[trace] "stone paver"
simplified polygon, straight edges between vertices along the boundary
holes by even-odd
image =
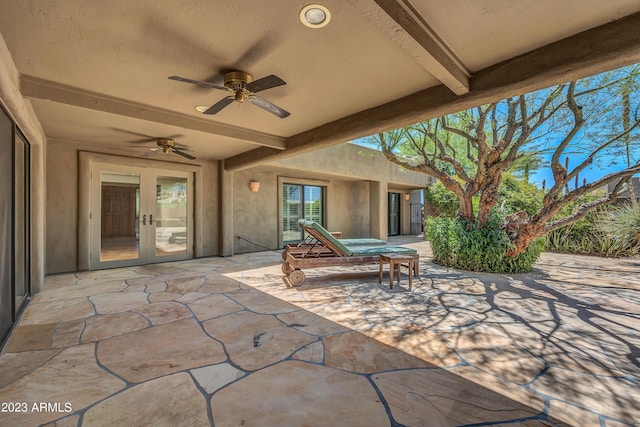
[[[46,277],[45,290],[31,301],[0,357],[0,402],[25,402],[29,410],[25,413],[0,412],[0,426],[172,425],[217,426],[502,426],[570,426],[619,427],[640,426],[640,260],[614,260],[544,253],[531,275],[491,275],[449,270],[431,263],[428,243],[407,237],[400,242],[420,251],[420,275],[409,292],[406,280],[392,290],[377,283],[377,266],[335,267],[308,271],[307,284],[290,289],[282,279],[279,252],[267,252]],[[33,404],[50,404],[47,411],[35,411]]]
[[[287,361],[252,374],[215,394],[212,398],[211,403],[216,425],[258,427],[304,426],[385,427],[389,425],[389,421],[379,397],[370,383],[365,377],[319,365],[295,361]]]

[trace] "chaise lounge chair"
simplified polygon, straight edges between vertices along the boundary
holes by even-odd
[[[365,238],[343,239],[336,236],[336,233],[328,231],[317,222],[303,219],[299,219],[298,223],[301,228],[307,227],[322,228],[326,234],[327,233],[340,240],[343,245],[347,247],[360,246],[386,246],[388,241],[372,238]],[[303,253],[323,245],[310,233],[306,232],[304,240],[296,244],[288,244],[286,245],[282,254],[282,259],[286,261],[286,256],[288,252]]]
[[[292,286],[301,286],[307,278],[302,269],[347,265],[376,264],[380,262],[380,254],[389,254],[416,255],[416,250],[400,246],[366,246],[362,245],[348,246],[344,245],[342,239],[337,239],[329,232],[316,222],[301,220],[298,225],[313,238],[314,242],[302,247],[285,251],[284,255],[285,259],[282,265],[282,272],[287,275],[289,282]]]

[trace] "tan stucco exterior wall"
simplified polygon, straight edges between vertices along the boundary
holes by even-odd
[[[416,189],[426,188],[431,180],[424,174],[403,170],[385,159],[379,152],[353,144],[343,144],[266,165],[239,171],[233,173],[233,248],[230,252],[239,253],[282,248],[280,224],[282,220],[281,206],[282,200],[281,187],[284,183],[326,186],[325,215],[325,226],[332,231],[341,231],[344,238],[361,238],[370,237],[387,239],[387,194],[392,191],[404,194]],[[401,234],[408,234],[410,229],[410,202],[401,197]],[[256,193],[249,191],[249,181],[260,181],[260,190]]]
[[[30,259],[31,273],[31,290],[33,294],[40,292],[44,283],[45,266],[44,237],[45,229],[45,149],[47,141],[43,130],[29,101],[21,95],[19,87],[19,75],[12,58],[1,34],[0,37],[0,97],[0,101],[26,137],[31,147],[31,220],[30,224],[31,238],[31,255]]]

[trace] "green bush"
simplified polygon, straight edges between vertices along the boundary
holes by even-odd
[[[445,186],[439,181],[429,187],[426,193],[426,203],[432,207],[436,216],[442,215],[450,217],[454,217],[459,209],[459,199],[454,193],[445,188]]]
[[[523,254],[515,257],[508,257],[504,255],[511,245],[507,234],[500,228],[501,218],[496,213],[492,213],[490,221],[481,229],[477,229],[474,223],[465,222],[459,219],[442,216],[427,218],[425,225],[425,236],[431,243],[434,262],[441,265],[464,270],[501,273],[514,273],[529,272],[544,247],[544,239],[539,239],[532,243]]]
[[[501,186],[499,190],[500,202],[500,207],[504,202],[504,210],[506,214],[522,211],[526,211],[529,216],[533,216],[541,208],[544,195],[543,191],[534,185],[524,181],[510,174],[504,174]]]

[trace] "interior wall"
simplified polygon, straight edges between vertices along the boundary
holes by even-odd
[[[79,265],[79,218],[83,208],[80,204],[79,183],[79,151],[87,151],[87,144],[51,140],[48,145],[47,159],[46,230],[46,252],[47,256],[46,269],[47,274],[76,271],[83,267]],[[195,232],[201,241],[195,252],[196,257],[217,255],[218,245],[217,164],[212,162],[201,162],[201,182],[195,182]],[[149,165],[149,161],[135,157],[124,157],[121,152],[104,148],[91,149],[91,152],[117,155],[129,162],[137,163],[141,166]],[[167,166],[172,164],[166,162]]]

